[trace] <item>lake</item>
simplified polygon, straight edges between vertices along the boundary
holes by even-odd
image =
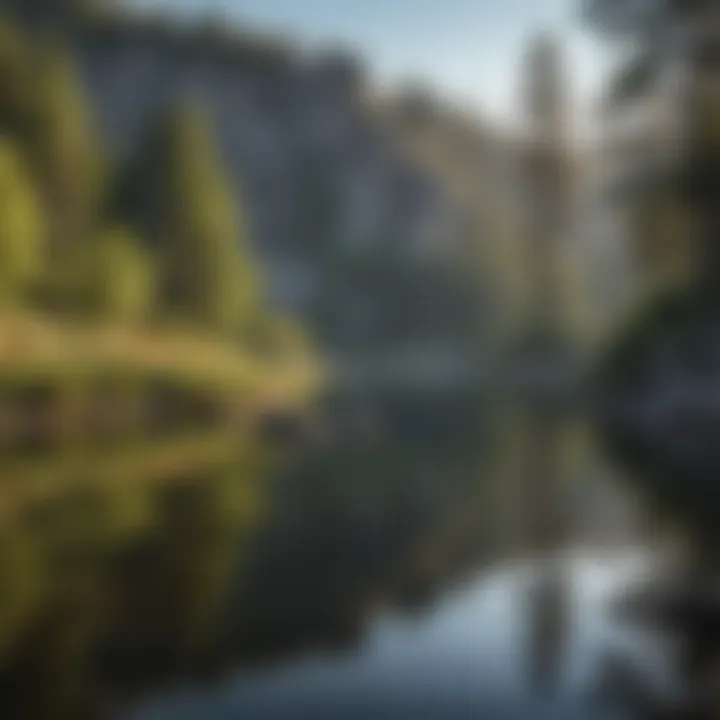
[[[323,408],[320,430],[303,442],[274,447],[257,439],[192,436],[79,449],[48,456],[5,454],[0,515],[0,718],[115,718],[122,720],[241,718],[578,718],[651,717],[617,676],[636,677],[642,693],[665,698],[675,679],[672,646],[663,634],[620,618],[613,603],[654,571],[650,522],[598,447],[589,424],[568,409],[510,406],[463,388],[330,398]]]

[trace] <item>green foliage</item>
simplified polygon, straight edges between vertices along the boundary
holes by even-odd
[[[36,279],[41,267],[42,258],[41,253],[42,215],[34,188],[31,182],[21,155],[15,144],[3,139],[0,143],[0,293],[4,302],[14,302],[26,297],[31,285]]]
[[[697,339],[710,342],[714,326],[720,313],[720,289],[706,286],[691,289],[670,288],[658,293],[624,319],[618,328],[610,346],[602,356],[598,368],[598,378],[609,387],[631,385],[647,379],[650,366],[667,350],[677,357],[691,358],[695,365],[692,372],[699,373],[699,358],[705,358],[712,364],[712,356],[706,346],[697,353]]]
[[[32,82],[31,71],[31,57],[23,38],[14,26],[5,18],[0,18],[0,127],[3,131],[21,134],[26,132],[31,119]]]
[[[167,181],[169,205],[177,215],[173,222],[178,233],[174,240],[174,256],[169,260],[173,292],[191,316],[195,315],[200,322],[224,332],[233,331],[240,322],[244,310],[252,299],[252,277],[241,253],[240,223],[231,189],[221,169],[206,121],[197,112],[183,108],[170,117],[167,130],[168,134]]]
[[[622,108],[623,103],[640,101],[650,96],[653,86],[682,59],[688,72],[682,103],[676,98],[674,112],[682,112],[682,136],[666,139],[676,147],[659,165],[659,157],[647,158],[646,167],[636,169],[636,176],[623,192],[635,221],[634,236],[643,258],[667,258],[660,264],[665,275],[676,263],[682,267],[683,282],[717,283],[720,276],[720,215],[717,211],[717,199],[720,192],[720,109],[717,99],[717,76],[716,72],[717,40],[704,32],[686,36],[680,49],[678,34],[683,28],[713,26],[714,3],[655,0],[643,2],[639,0],[589,0],[588,16],[595,26],[612,39],[632,44],[635,50],[631,58],[618,68],[609,97],[611,107]],[[667,250],[672,246],[672,252],[668,257]]]
[[[67,262],[67,253],[81,252],[84,242],[92,235],[97,221],[104,188],[105,165],[99,141],[92,126],[79,78],[71,56],[65,47],[56,45],[44,48],[38,61],[34,82],[36,89],[33,107],[33,126],[28,152],[34,161],[37,180],[47,208],[50,229],[49,248],[54,257],[61,257]]]
[[[127,170],[119,185],[117,210],[152,240],[160,259],[159,299],[166,314],[192,320],[198,325],[231,335],[244,323],[256,302],[257,273],[250,261],[236,191],[224,174],[206,119],[196,109],[181,107],[171,112],[153,132],[135,162]]]
[[[300,348],[302,344],[290,340],[291,330],[261,302],[260,277],[252,259],[236,188],[225,173],[207,121],[198,109],[184,106],[169,111],[140,148],[137,158],[117,177],[111,176],[92,122],[72,55],[63,44],[43,44],[37,52],[12,25],[0,20],[0,303],[38,305],[54,314],[73,314],[132,324],[173,322],[247,342],[258,327],[264,324],[264,343],[276,349]]]
[[[116,320],[128,322],[138,322],[145,318],[150,308],[153,282],[151,264],[148,255],[134,237],[122,228],[112,228],[105,231],[88,251],[84,265],[84,277],[79,284],[84,290],[84,297],[87,309],[94,313]]]

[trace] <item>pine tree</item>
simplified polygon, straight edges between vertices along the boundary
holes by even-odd
[[[139,160],[130,167],[121,181],[118,193],[118,211],[150,240],[159,257],[160,299],[168,315],[189,319],[199,325],[224,333],[233,333],[242,325],[256,300],[256,271],[251,264],[235,189],[224,175],[205,117],[192,108],[182,107],[172,111],[153,132],[139,155]]]
[[[0,20],[0,130],[18,137],[26,133],[31,122],[32,76],[31,56],[24,38],[15,26],[3,16]]]
[[[76,286],[81,294],[81,299],[86,312],[117,321],[136,322],[143,320],[149,312],[153,293],[152,265],[148,254],[134,236],[122,227],[112,227],[102,232],[89,247],[81,268],[82,276],[76,279]]]
[[[65,48],[58,44],[43,49],[36,73],[32,131],[29,143],[29,151],[48,218],[48,250],[56,287],[61,295],[66,291],[66,281],[60,277],[59,267],[69,268],[78,261],[96,231],[104,189],[105,165],[99,141],[92,126],[78,75],[71,56]]]
[[[8,140],[1,140],[0,145],[0,298],[5,303],[16,303],[26,300],[41,269],[42,261],[42,251],[41,242],[43,222],[41,208],[21,153],[16,145]]]
[[[647,98],[667,72],[680,69],[684,74],[683,94],[675,99],[675,111],[682,113],[678,137],[670,139],[665,145],[674,152],[656,154],[644,168],[637,168],[629,184],[624,184],[622,190],[634,214],[634,230],[643,252],[657,258],[668,240],[668,228],[662,219],[669,213],[673,214],[676,231],[671,243],[685,246],[681,263],[691,265],[696,281],[716,283],[720,278],[720,148],[720,103],[717,98],[717,59],[720,49],[720,15],[716,1],[707,0],[587,0],[587,17],[594,27],[612,41],[634,48],[630,58],[617,69],[609,98],[611,109]],[[645,238],[649,227],[657,228],[662,224],[663,230]]]

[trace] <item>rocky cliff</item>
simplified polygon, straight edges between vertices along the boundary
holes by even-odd
[[[169,19],[134,15],[123,9],[110,12],[106,3],[82,3],[69,0],[5,0],[0,4],[40,32],[56,26],[71,38],[90,99],[107,142],[119,163],[133,151],[155,119],[175,103],[189,101],[202,105],[212,121],[229,170],[236,181],[247,213],[257,254],[266,265],[279,303],[315,321],[332,345],[359,346],[396,340],[402,333],[424,337],[455,324],[473,335],[480,324],[474,313],[478,278],[446,251],[479,243],[478,204],[469,215],[467,198],[461,202],[436,165],[421,165],[416,154],[401,143],[408,118],[394,105],[378,103],[363,69],[351,55],[340,53],[317,55],[292,46],[288,41],[215,23],[187,26]],[[465,305],[462,323],[454,321],[469,292],[474,306]],[[465,138],[466,150],[475,140]]]

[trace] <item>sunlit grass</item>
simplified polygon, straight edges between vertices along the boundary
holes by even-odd
[[[0,379],[26,381],[86,377],[150,378],[171,382],[177,385],[213,391],[240,395],[260,401],[290,403],[301,402],[313,393],[319,382],[320,372],[318,363],[304,347],[276,358],[258,357],[245,350],[235,342],[180,329],[141,329],[118,325],[58,322],[25,311],[0,314]]]

